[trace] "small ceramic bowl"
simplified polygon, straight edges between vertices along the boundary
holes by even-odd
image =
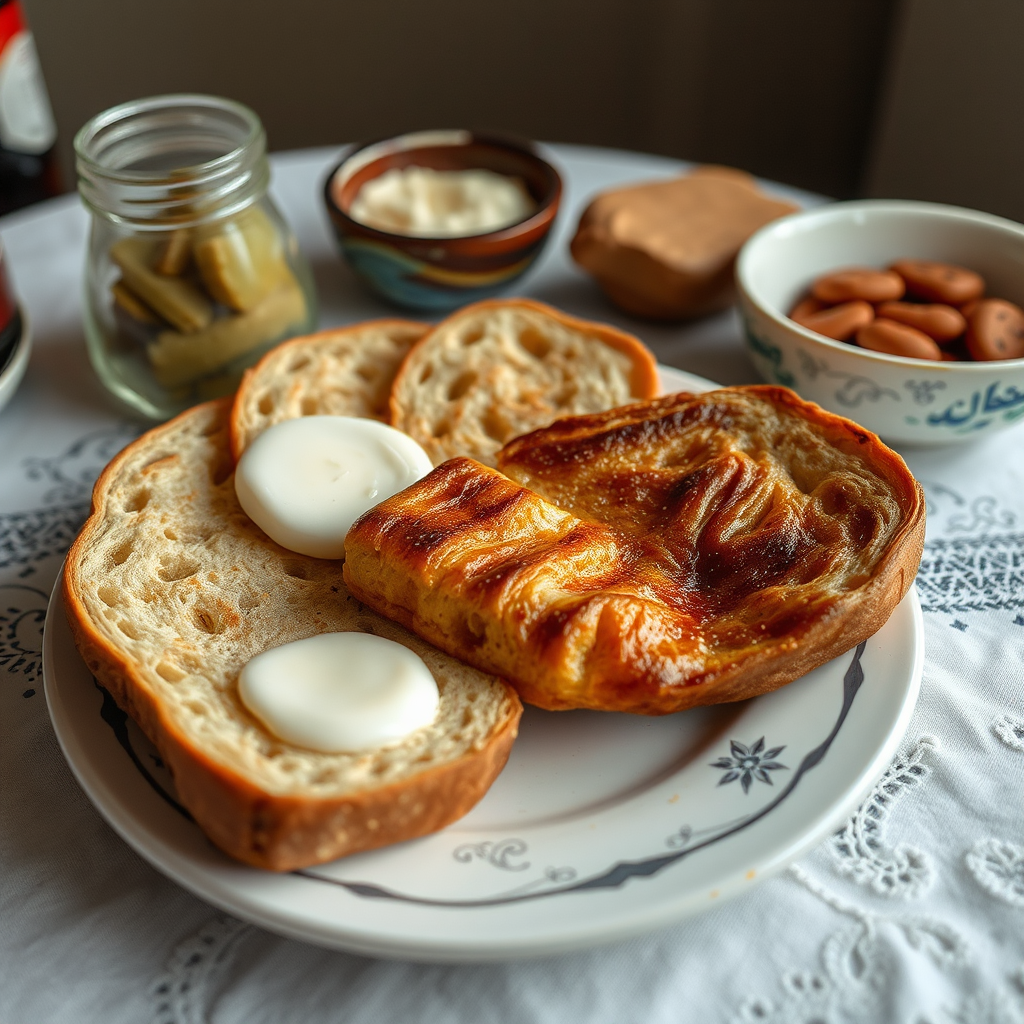
[[[1024,225],[975,211],[930,203],[895,201],[854,201],[823,206],[781,219],[760,230],[744,246],[737,261],[737,281],[746,341],[756,369],[766,381],[787,385],[804,397],[857,422],[895,445],[933,445],[964,441],[1005,429],[1024,417],[1024,359],[984,362],[937,362],[887,355],[825,338],[789,320],[785,313],[805,294],[813,280],[831,270],[857,265],[883,268],[902,257],[943,261],[970,268],[985,277],[988,295],[1003,298],[1024,306]]]
[[[327,177],[323,195],[340,249],[358,276],[380,295],[402,306],[422,310],[443,311],[498,294],[527,270],[544,246],[556,216],[562,192],[561,180],[556,170],[527,144],[465,131],[422,131],[355,147]],[[482,234],[439,238],[412,237],[375,229],[350,218],[348,211],[362,185],[391,168],[415,165],[441,170],[485,169],[522,180],[538,207],[529,217],[515,224]]]

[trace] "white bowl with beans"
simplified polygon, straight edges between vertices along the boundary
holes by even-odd
[[[962,208],[920,202],[871,200],[830,204],[786,217],[763,228],[746,243],[737,261],[737,282],[746,343],[756,370],[769,382],[783,384],[829,410],[848,417],[896,445],[935,445],[968,441],[1024,422],[1024,358],[960,361],[899,355],[828,338],[791,319],[788,314],[822,276],[853,267],[886,269],[902,260],[932,261],[965,268],[983,277],[986,295],[1024,306],[1024,225]]]

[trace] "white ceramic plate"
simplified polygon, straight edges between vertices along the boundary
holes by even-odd
[[[509,764],[482,802],[466,817],[440,834],[280,876],[236,863],[213,848],[175,800],[173,784],[152,747],[93,679],[71,641],[58,585],[50,604],[44,637],[44,679],[48,705],[62,749],[85,791],[115,829],[162,872],[218,907],[277,932],[319,944],[370,954],[438,961],[480,961],[559,952],[622,938],[675,921],[740,892],[801,854],[843,820],[887,765],[907,726],[920,684],[923,653],[921,610],[913,591],[874,638],[785,688],[755,700],[657,718],[579,711],[554,714],[527,707]],[[706,389],[702,379],[663,369],[666,390]]]

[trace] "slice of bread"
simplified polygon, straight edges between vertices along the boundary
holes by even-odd
[[[437,325],[409,351],[393,383],[390,404],[391,424],[419,441],[436,464],[461,454],[493,467],[497,450],[514,437],[546,425],[561,416],[597,412],[657,395],[660,386],[654,357],[637,338],[609,326],[572,317],[544,304],[524,299],[483,301],[463,308]]]
[[[236,501],[228,439],[228,400],[199,406],[144,435],[113,460],[96,484],[91,515],[67,556],[63,585],[66,610],[78,648],[91,671],[150,738],[173,773],[180,800],[215,844],[243,862],[276,870],[292,869],[434,832],[466,813],[483,795],[506,761],[522,708],[517,697],[503,682],[462,664],[361,605],[345,590],[339,562],[304,557],[279,547],[249,520]],[[359,754],[320,754],[276,739],[241,704],[237,687],[238,673],[251,657],[274,646],[329,631],[364,631],[395,640],[420,655],[438,682],[442,706],[434,723],[393,744]]]
[[[467,459],[453,459],[360,517],[346,536],[344,576],[352,594],[455,656],[511,681],[526,702],[550,709],[581,708],[659,714],[746,698],[777,688],[850,649],[880,628],[912,584],[922,553],[925,523],[924,495],[900,456],[854,423],[807,403],[785,388],[757,386],[669,396],[607,412],[562,420],[510,443],[497,455],[500,473]]]
[[[305,415],[322,414],[364,417],[387,421],[390,391],[397,369],[414,343],[429,330],[430,324],[396,319],[374,320],[299,337],[277,346],[246,372],[236,396],[231,418],[231,445],[235,460],[264,429],[281,421]]]

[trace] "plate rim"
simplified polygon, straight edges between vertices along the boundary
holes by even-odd
[[[231,876],[238,872],[252,872],[254,878],[279,877],[232,861],[210,846],[211,856],[224,858],[224,865],[210,866],[176,849],[131,811],[86,752],[76,729],[69,727],[55,705],[63,703],[54,669],[55,648],[60,630],[54,628],[53,616],[64,616],[60,574],[50,597],[44,630],[43,669],[44,694],[59,745],[78,782],[103,818],[131,847],[169,879],[222,910],[290,938],[352,953],[422,962],[453,963],[488,962],[558,954],[625,940],[681,921],[752,888],[750,879],[739,872],[718,881],[714,900],[706,900],[695,890],[683,894],[680,902],[650,903],[630,920],[598,933],[583,925],[552,938],[506,939],[503,944],[482,947],[478,940],[449,939],[441,943],[417,937],[403,942],[367,933],[365,928],[344,928],[344,922],[302,919],[259,901],[260,897],[242,889]],[[886,769],[909,724],[919,692],[923,667],[923,617],[915,588],[907,596],[914,629],[914,661],[898,713],[871,758],[841,796],[784,847],[772,851],[768,859],[756,861],[757,882],[776,874],[821,840],[852,812]],[[72,640],[65,618],[62,624],[67,642]]]

